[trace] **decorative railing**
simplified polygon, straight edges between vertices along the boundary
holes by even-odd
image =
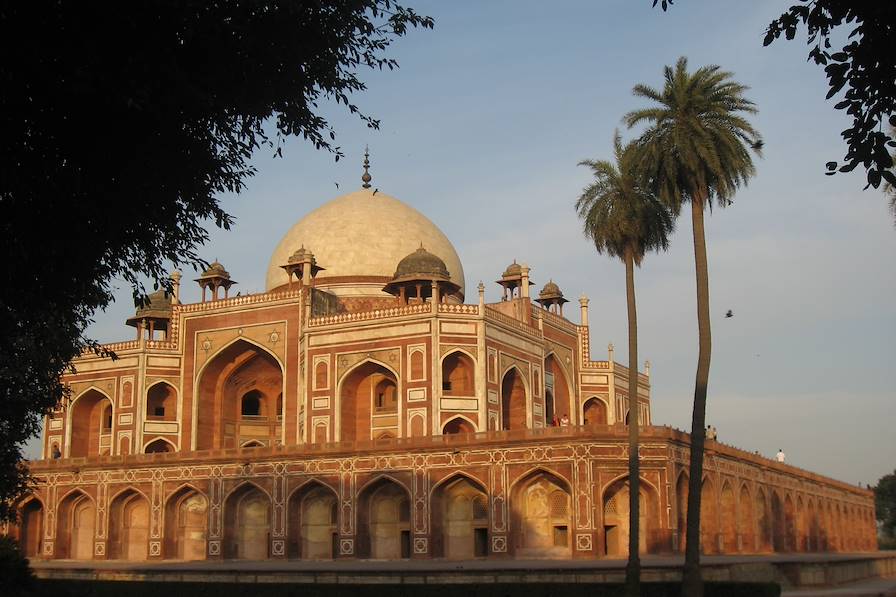
[[[532,307],[538,309],[545,322],[562,329],[572,334],[577,334],[577,325],[569,321],[563,317],[544,309],[540,307]]]
[[[173,306],[173,316],[178,312],[187,313],[191,313],[228,307],[249,305],[288,299],[297,298],[301,295],[302,290],[289,290],[281,292],[249,294],[222,299],[190,304],[179,304]]]
[[[462,314],[479,315],[479,309],[478,305],[457,304],[443,303],[438,304],[438,313],[449,313]]]
[[[524,323],[493,308],[486,305],[485,308],[485,315],[487,319],[501,323],[517,329],[530,335],[539,336],[541,335],[538,329]]]
[[[345,313],[336,315],[318,317],[309,319],[308,324],[311,327],[327,325],[389,318],[400,317],[431,312],[431,306],[428,302],[423,304],[407,305],[389,308],[383,308],[366,311]]]
[[[587,369],[591,369],[610,370],[610,361],[594,361],[590,360],[583,363],[583,368]]]
[[[140,345],[138,340],[132,340],[130,341],[126,341],[106,344],[102,344],[100,348],[113,352],[119,352],[127,350],[138,349]],[[90,350],[85,351],[85,355],[91,354]]]

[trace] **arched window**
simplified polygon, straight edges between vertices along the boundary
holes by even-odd
[[[172,420],[176,419],[176,393],[173,387],[165,383],[157,383],[151,387],[147,393],[146,412],[147,419],[166,420]]]
[[[159,453],[163,453],[172,452],[173,448],[170,443],[162,439],[156,439],[147,445],[144,451],[146,454]]]
[[[444,394],[454,396],[475,396],[474,373],[475,366],[473,360],[466,355],[460,352],[455,352],[445,357],[442,363],[442,388]]]
[[[111,432],[112,428],[113,418],[112,407],[111,403],[107,403],[104,408],[102,418],[102,433],[107,433]]]
[[[241,402],[241,416],[261,416],[261,400],[262,396],[260,392],[256,390],[253,390],[243,395]]]

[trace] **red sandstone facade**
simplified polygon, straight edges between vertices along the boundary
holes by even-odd
[[[8,530],[18,535],[29,557],[64,559],[469,558],[535,557],[588,558],[625,555],[628,529],[626,413],[634,393],[642,422],[642,550],[654,554],[683,549],[689,437],[673,429],[651,426],[649,376],[640,374],[637,392],[628,392],[628,370],[612,360],[591,361],[587,299],[581,298],[581,325],[562,316],[563,293],[549,284],[534,305],[529,296],[528,268],[514,264],[501,277],[505,300],[486,305],[481,284],[478,304],[463,304],[463,282],[445,268],[451,258],[421,250],[392,261],[396,274],[345,275],[335,257],[320,264],[304,245],[281,267],[289,275],[262,294],[221,298],[233,282],[218,263],[202,275],[203,303],[155,302],[129,321],[138,328],[138,340],[111,345],[117,360],[84,355],[67,378],[72,400],[46,417],[43,460],[31,464],[38,486],[20,506],[21,524]],[[755,553],[771,551],[851,551],[876,549],[872,492],[708,441],[703,490],[702,545],[706,553]],[[368,194],[336,201],[377,201]]]

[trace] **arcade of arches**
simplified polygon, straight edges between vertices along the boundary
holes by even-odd
[[[572,473],[572,462],[550,469],[534,466],[522,471],[503,456],[499,466],[507,472],[497,476],[481,466],[447,469],[427,487],[425,479],[414,481],[412,471],[397,470],[395,477],[369,473],[367,483],[343,483],[339,477],[316,474],[277,478],[262,475],[245,482],[233,477],[222,492],[210,490],[210,478],[172,487],[159,496],[154,486],[121,486],[105,490],[108,501],[98,508],[96,488],[58,489],[59,500],[49,513],[43,498],[32,497],[21,504],[18,537],[25,553],[35,557],[140,561],[149,559],[198,560],[218,557],[256,560],[280,557],[313,560],[346,557],[393,559],[416,557],[466,559],[507,555],[524,558],[625,557],[628,547],[628,479],[621,474],[594,484],[577,481],[586,472]],[[704,479],[701,548],[707,554],[786,552],[849,551],[874,550],[875,529],[873,507],[844,492],[837,500],[812,491],[787,490],[712,472]],[[640,485],[641,553],[670,553],[683,550],[688,479],[681,464],[675,477],[663,470],[646,468]],[[374,367],[364,369],[374,388],[386,378],[384,372]],[[297,461],[286,469],[317,469],[323,464]],[[663,514],[667,500],[672,506],[668,524]],[[675,478],[668,495],[659,489]],[[347,466],[346,461],[331,461],[337,470]],[[284,495],[280,506],[271,496]],[[601,475],[597,467],[589,475]]]

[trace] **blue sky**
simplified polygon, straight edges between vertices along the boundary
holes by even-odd
[[[606,343],[615,342],[617,360],[626,361],[624,270],[620,262],[597,255],[582,235],[572,206],[589,179],[579,160],[611,158],[613,134],[625,112],[644,104],[630,94],[635,83],[661,86],[663,66],[687,55],[692,67],[717,63],[751,88],[748,95],[761,110],[753,122],[765,138],[764,157],[757,162],[757,175],[726,210],[715,210],[707,221],[714,345],[707,414],[722,441],[771,456],[782,447],[792,464],[851,482],[871,483],[896,468],[896,434],[893,429],[896,292],[896,229],[879,190],[862,191],[862,174],[824,176],[824,163],[845,154],[839,134],[848,121],[824,99],[827,89],[822,69],[807,62],[804,38],[762,47],[763,30],[790,2],[753,1],[678,2],[665,14],[646,0],[587,2],[447,2],[408,0],[418,11],[435,17],[434,31],[413,31],[390,49],[402,67],[396,72],[361,72],[370,88],[353,99],[383,123],[379,131],[370,130],[339,107],[326,106],[347,159],[339,161],[296,140],[288,143],[280,160],[263,151],[256,156],[257,175],[240,196],[221,198],[238,223],[230,232],[215,231],[203,255],[221,260],[246,292],[263,290],[266,264],[278,240],[295,221],[327,200],[358,187],[364,144],[370,144],[374,186],[416,207],[436,222],[454,243],[463,262],[470,290],[483,279],[489,300],[498,300],[497,276],[513,258],[529,264],[538,287],[552,277],[570,298],[590,296],[593,358],[606,358]],[[641,355],[652,362],[653,423],[689,428],[697,345],[690,218],[680,218],[669,253],[648,256],[637,278]],[[129,289],[122,287],[118,300],[88,332],[101,341],[129,339],[133,331],[122,324],[133,309]],[[199,289],[188,283],[183,298],[197,300]]]

